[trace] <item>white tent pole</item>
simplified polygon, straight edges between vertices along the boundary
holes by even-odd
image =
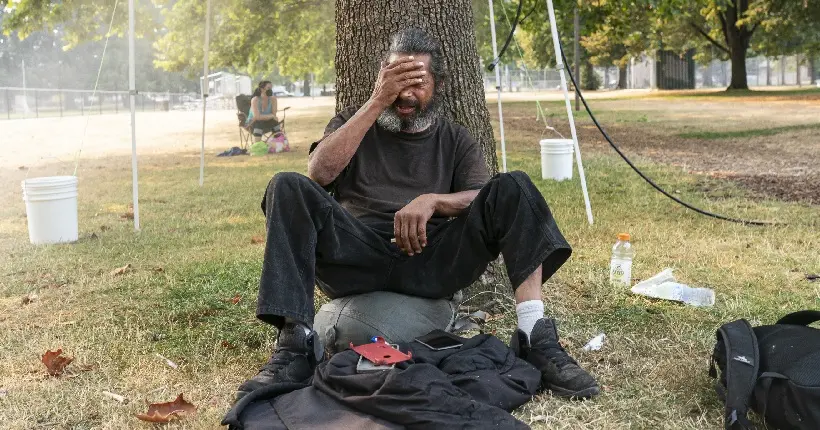
[[[565,101],[575,152],[577,165],[581,182],[582,190],[586,208],[586,212],[589,224],[593,225],[593,217],[581,156],[571,104],[569,96],[565,70],[561,54],[560,44],[553,4],[552,0],[546,0],[549,14],[550,24],[558,71],[559,69],[561,84],[564,95]]]
[[[132,157],[132,193],[134,217],[134,227],[136,231],[140,231],[139,204],[137,158],[136,147],[136,137],[135,114],[136,101],[135,56],[135,23],[134,0],[129,0],[129,90],[131,123]]]
[[[204,181],[205,149],[205,132],[206,120],[207,100],[209,89],[208,75],[209,75],[208,55],[209,51],[211,3],[211,0],[207,0],[205,23],[204,63],[204,71],[202,83],[203,118],[202,129],[201,151],[200,164],[200,172],[199,185],[203,187]]]
[[[502,106],[501,81],[501,74],[497,63],[494,68],[496,81],[497,97],[501,141],[502,157],[502,172],[507,173],[506,147]],[[496,42],[496,29],[494,15],[493,0],[488,0],[489,4],[490,20],[492,39],[493,55],[494,59],[498,59],[498,56]]]

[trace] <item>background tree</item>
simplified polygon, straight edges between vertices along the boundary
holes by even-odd
[[[586,18],[584,22],[584,35],[581,39],[581,43],[589,57],[589,62],[595,65],[604,66],[615,65],[619,71],[617,88],[626,89],[627,68],[630,58],[639,57],[650,48],[655,30],[651,24],[651,9],[648,4],[640,0],[600,0],[595,2],[582,2],[580,6],[583,14]]]
[[[680,29],[678,36],[687,34],[707,41],[730,59],[732,72],[729,89],[748,89],[746,63],[749,48],[755,44],[755,38],[764,37],[774,37],[782,41],[783,32],[790,26],[807,18],[817,20],[820,16],[817,2],[786,0],[646,0],[656,9],[658,18],[668,25]],[[683,50],[680,46],[669,48]]]
[[[275,74],[304,80],[303,88],[308,89],[312,76],[323,83],[333,79],[333,60],[335,52],[334,4],[333,0],[288,0],[273,2],[261,0],[213,0],[212,11],[211,43],[208,62],[216,69],[221,68],[238,71],[261,77]],[[174,71],[198,70],[202,65],[204,30],[205,2],[198,0],[177,0],[163,12],[164,22],[167,31],[155,44],[159,52],[157,66]]]

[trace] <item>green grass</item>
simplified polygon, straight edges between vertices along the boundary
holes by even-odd
[[[724,97],[728,98],[741,97],[789,97],[816,96],[820,95],[820,88],[809,86],[807,82],[807,86],[801,88],[797,88],[765,90],[758,89],[738,90],[725,90],[721,91],[707,90],[698,90],[694,91],[690,90],[663,92],[657,94],[662,97],[681,98],[716,97]]]
[[[25,211],[17,187],[25,171],[0,171],[6,186],[0,193],[0,254],[9,256],[0,261],[0,385],[8,394],[0,399],[0,422],[4,428],[134,428],[142,425],[132,416],[145,410],[144,402],[169,401],[181,392],[200,408],[198,414],[184,422],[185,428],[215,428],[230,404],[236,387],[267,359],[275,332],[254,318],[257,285],[264,247],[250,239],[265,232],[259,202],[269,178],[277,171],[305,171],[306,153],[303,145],[297,152],[260,158],[208,158],[205,187],[198,187],[198,157],[193,154],[141,157],[141,232],[135,233],[131,221],[120,218],[130,200],[130,162],[126,156],[83,162],[80,177],[80,240],[77,244],[35,247],[27,243]],[[605,386],[604,394],[592,402],[568,402],[541,395],[515,413],[536,428],[719,428],[723,412],[705,373],[717,326],[739,316],[768,324],[787,311],[820,307],[820,284],[806,282],[804,273],[820,273],[818,208],[799,204],[752,200],[733,184],[687,174],[678,169],[638,159],[639,167],[662,185],[701,207],[738,217],[779,221],[786,225],[764,228],[749,227],[708,219],[677,206],[647,186],[619,160],[609,155],[586,153],[584,159],[596,224],[587,224],[578,179],[559,183],[541,180],[531,136],[512,127],[507,133],[510,167],[528,172],[548,201],[562,230],[574,249],[572,258],[544,287],[546,310],[559,319],[562,337],[570,350]],[[643,280],[666,267],[675,267],[680,282],[716,289],[717,305],[706,310],[639,297],[607,285],[608,258],[617,232],[631,232],[637,253],[632,276]],[[58,347],[95,369],[73,378],[46,378],[38,355]],[[289,118],[289,127],[319,136],[327,118]],[[584,342],[601,331],[607,334],[606,346],[599,352],[581,352]],[[506,341],[513,328],[514,315],[509,315],[490,326]],[[103,389],[127,396],[130,402],[122,405],[101,395]],[[111,276],[111,270],[131,263],[133,270],[121,276]],[[20,297],[35,291],[40,298],[23,306]],[[665,118],[638,111],[633,118],[648,117],[654,122]],[[172,370],[156,354],[169,358],[180,366]],[[52,165],[48,169],[59,171],[66,166]]]
[[[811,130],[820,129],[820,124],[801,124],[799,125],[794,125],[761,129],[751,129],[727,131],[702,131],[682,133],[676,135],[680,137],[690,139],[696,139],[713,140],[733,138],[743,138],[765,136],[775,135],[781,133],[793,131]]]

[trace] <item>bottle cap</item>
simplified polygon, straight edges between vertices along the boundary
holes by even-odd
[[[625,241],[629,241],[630,239],[630,234],[628,233],[619,233],[617,236],[618,240]]]

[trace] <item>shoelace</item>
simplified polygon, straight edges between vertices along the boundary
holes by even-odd
[[[560,344],[559,342],[548,341],[540,345],[538,349],[543,349],[546,355],[559,369],[567,364],[578,364],[566,351]]]
[[[276,374],[289,364],[299,355],[306,355],[302,353],[302,354],[285,350],[279,350],[274,354],[262,368],[261,370],[268,370]]]

